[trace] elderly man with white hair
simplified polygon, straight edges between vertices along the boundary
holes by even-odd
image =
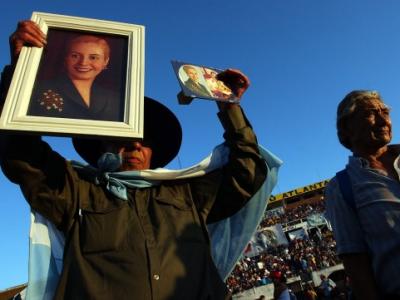
[[[374,91],[353,91],[346,96],[338,106],[337,115],[337,131],[340,143],[352,152],[345,169],[337,173],[326,188],[326,197],[327,215],[331,222],[337,244],[337,251],[342,260],[349,276],[357,299],[400,299],[400,280],[398,275],[400,266],[400,198],[399,170],[398,165],[400,149],[399,145],[389,145],[392,138],[392,126],[388,108],[384,103],[378,93]]]

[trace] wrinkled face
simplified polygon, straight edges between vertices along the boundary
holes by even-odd
[[[150,169],[152,154],[152,148],[145,146],[140,142],[135,142],[127,143],[118,147],[118,152],[121,156],[122,160],[122,163],[120,171],[129,171]]]
[[[198,81],[198,75],[195,69],[189,68],[185,70],[189,78],[196,82]]]
[[[373,148],[376,149],[385,146],[391,141],[392,135],[392,127],[389,113],[389,109],[385,104],[378,100],[371,100],[362,104],[355,110],[347,124],[347,133],[351,146],[352,150]]]
[[[94,42],[76,42],[71,45],[67,54],[65,58],[65,64],[69,77],[73,80],[94,80],[98,74],[100,74],[105,67],[107,66],[109,59],[105,54],[105,49],[101,44]]]

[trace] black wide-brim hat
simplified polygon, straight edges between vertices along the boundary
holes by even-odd
[[[163,167],[173,160],[178,153],[180,148],[182,137],[182,131],[181,126],[178,120],[171,110],[159,102],[146,96],[144,99],[144,141],[149,141],[152,150],[151,163],[151,169]],[[99,157],[105,152],[105,144],[114,143],[120,143],[122,139],[116,140],[109,139],[105,140],[85,138],[72,138],[73,145],[78,154],[88,163],[96,168]]]

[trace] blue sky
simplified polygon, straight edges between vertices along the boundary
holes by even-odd
[[[16,0],[2,3],[0,37],[0,66],[9,63],[8,37],[16,27],[17,21],[30,18],[32,12],[36,11],[138,24],[146,26],[145,83],[145,94],[159,100],[171,108],[180,120],[184,131],[183,142],[179,157],[170,164],[169,168],[185,167],[197,162],[208,154],[214,146],[222,141],[222,130],[216,116],[216,104],[206,100],[196,100],[189,106],[178,105],[176,95],[179,91],[179,86],[169,61],[177,60],[224,69],[230,67],[242,70],[251,79],[251,86],[242,99],[242,105],[258,136],[259,142],[284,160],[274,194],[280,193],[329,178],[344,165],[349,154],[336,140],[335,113],[337,105],[346,93],[354,89],[377,89],[392,109],[392,119],[394,126],[394,142],[398,142],[399,106],[400,50],[399,19],[400,2],[393,0],[338,0],[332,1],[310,0],[288,0],[242,1],[234,0],[176,1],[127,1],[115,0],[102,3],[91,0],[82,1]],[[27,271],[29,209],[17,186],[10,183],[0,173],[0,224],[2,245],[0,249],[0,290],[27,281]],[[50,144],[67,158],[78,159],[68,138],[49,138]]]

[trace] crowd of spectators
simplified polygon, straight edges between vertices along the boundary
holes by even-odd
[[[296,239],[289,241],[289,245],[282,245],[266,248],[264,252],[252,257],[245,257],[239,261],[231,274],[227,280],[227,285],[230,290],[234,294],[259,286],[271,283],[271,274],[275,272],[280,272],[289,279],[295,276],[299,276],[305,281],[311,280],[311,272],[319,270],[336,265],[341,262],[336,254],[336,243],[332,236],[332,232],[325,227],[322,231],[318,230],[302,239]],[[292,221],[292,218],[304,218],[313,213],[322,212],[323,204],[317,204],[313,205],[306,205],[280,214],[280,220]],[[282,222],[276,217],[273,224],[264,219],[263,224],[268,224],[268,226]]]
[[[260,224],[260,227],[265,227],[272,226],[276,224],[283,224],[308,217],[309,215],[317,213],[323,213],[325,210],[325,206],[323,201],[310,204],[301,205],[291,209],[281,209],[269,211],[266,211],[264,218]]]

